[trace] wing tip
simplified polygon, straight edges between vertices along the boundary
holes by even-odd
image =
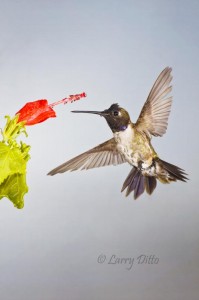
[[[53,170],[49,172],[45,175],[49,176],[53,176],[58,173],[56,172],[54,172]]]
[[[163,72],[166,71],[166,72],[171,73],[172,71],[172,67],[168,66],[163,70]]]

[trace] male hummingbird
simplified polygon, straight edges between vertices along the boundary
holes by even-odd
[[[168,119],[172,102],[172,97],[167,97],[173,87],[169,86],[172,79],[171,73],[172,69],[167,66],[161,73],[155,82],[143,107],[136,123],[132,123],[128,112],[117,104],[113,104],[107,109],[103,111],[72,111],[76,113],[87,113],[96,114],[105,118],[113,133],[113,138],[101,144],[96,147],[73,158],[49,172],[48,175],[53,175],[69,171],[88,169],[93,168],[110,165],[115,165],[128,162],[132,168],[124,183],[121,191],[126,190],[126,197],[134,190],[134,199],[136,199],[145,191],[151,195],[156,187],[157,179],[163,183],[171,183],[169,182],[180,180],[185,182],[188,179],[184,170],[159,158],[151,143],[152,136],[161,136],[166,132]]]

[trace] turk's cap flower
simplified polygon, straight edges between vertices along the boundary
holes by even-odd
[[[33,102],[29,102],[24,105],[16,114],[18,114],[19,115],[18,122],[25,122],[25,125],[32,125],[43,122],[44,121],[49,118],[54,117],[56,117],[56,115],[55,111],[51,108],[46,99],[41,99],[43,100],[38,100]]]
[[[62,103],[65,104],[79,100],[84,97],[86,97],[86,93],[82,92],[84,93],[74,95],[70,95],[70,96],[54,103],[50,104],[48,102],[46,99],[37,100],[35,101],[26,103],[26,104],[15,114],[19,116],[18,118],[18,122],[24,122],[25,125],[34,125],[38,123],[40,123],[48,119],[48,118],[52,118],[56,117],[56,114],[53,108],[54,106]]]

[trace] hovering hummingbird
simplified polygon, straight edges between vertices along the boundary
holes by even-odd
[[[157,179],[163,183],[171,183],[169,182],[180,180],[185,182],[188,179],[184,170],[159,158],[151,143],[152,136],[162,136],[166,131],[168,123],[167,124],[172,102],[172,97],[167,97],[173,87],[169,86],[172,79],[171,73],[172,69],[167,66],[161,73],[155,82],[143,107],[136,123],[132,123],[128,112],[117,104],[113,104],[107,109],[103,111],[72,111],[75,113],[89,113],[98,115],[104,117],[113,133],[113,138],[101,144],[96,147],[73,158],[49,172],[48,175],[53,175],[69,171],[88,169],[110,165],[116,165],[128,162],[133,167],[124,183],[121,191],[126,190],[126,197],[134,190],[134,199],[136,199],[145,191],[151,195],[156,187]]]

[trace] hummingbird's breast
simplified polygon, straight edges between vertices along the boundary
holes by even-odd
[[[117,143],[117,147],[119,152],[124,155],[125,159],[132,165],[137,167],[141,164],[146,166],[146,168],[152,164],[152,161],[154,157],[158,157],[152,146],[149,139],[144,135],[135,129],[134,125],[131,122],[126,129],[122,131],[116,132],[114,133],[114,137]]]

